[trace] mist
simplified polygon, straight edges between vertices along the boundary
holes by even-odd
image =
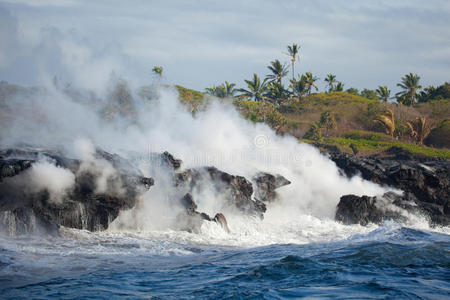
[[[350,179],[342,176],[334,163],[312,146],[299,142],[292,136],[279,136],[265,124],[251,122],[242,118],[229,100],[210,100],[207,106],[195,114],[179,101],[177,92],[170,87],[152,86],[158,89],[158,97],[150,100],[141,98],[137,89],[123,79],[112,76],[107,85],[95,90],[114,91],[117,84],[122,87],[127,100],[125,113],[115,111],[114,95],[110,93],[98,94],[81,89],[63,89],[50,85],[31,97],[18,97],[8,102],[9,109],[14,112],[14,119],[9,123],[11,129],[1,137],[0,144],[4,147],[23,145],[56,149],[64,152],[69,157],[80,159],[82,163],[78,172],[92,172],[97,175],[96,192],[124,193],[116,169],[107,161],[94,156],[95,148],[118,154],[130,160],[144,175],[155,178],[155,186],[140,195],[136,207],[130,211],[122,212],[111,228],[148,230],[170,228],[176,229],[182,209],[177,200],[184,196],[174,188],[169,170],[154,159],[153,154],[167,151],[183,161],[182,170],[207,166],[213,166],[230,174],[243,176],[251,180],[259,171],[282,175],[293,183],[278,190],[280,201],[269,206],[266,219],[284,222],[297,219],[302,215],[329,220],[333,220],[337,203],[343,194],[372,195],[383,194],[387,189],[356,176]],[[200,210],[212,215],[222,211],[229,218],[244,218],[233,209],[224,205],[224,195],[218,195],[205,183],[194,190],[193,196]],[[56,202],[59,194],[70,188],[74,176],[48,163],[32,168],[33,177],[42,178],[41,186],[47,186],[47,182],[52,182],[51,192]],[[115,182],[115,186],[107,185],[111,180]]]

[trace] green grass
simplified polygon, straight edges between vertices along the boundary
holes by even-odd
[[[179,99],[188,109],[194,113],[202,109],[202,107],[207,106],[209,98],[203,93],[202,92],[190,89],[177,85],[173,86],[178,90],[179,95]]]
[[[330,138],[326,138],[321,141],[324,144],[337,146],[342,151],[352,153],[351,145],[359,151],[357,152],[365,155],[378,153],[386,150],[394,146],[399,147],[407,151],[416,156],[437,157],[443,158],[450,159],[450,150],[433,148],[411,144],[402,143],[397,141],[383,141],[377,140],[357,139],[341,137],[332,137]],[[315,142],[304,140],[300,140],[308,143],[313,143]]]
[[[194,101],[199,101],[204,99],[205,98],[205,94],[199,91],[194,90],[190,89],[177,85],[173,86],[178,90],[180,100],[189,102]]]
[[[344,138],[359,140],[360,139],[374,141],[392,141],[392,137],[383,133],[370,131],[358,130],[352,130],[341,134],[341,137]]]
[[[286,119],[277,109],[275,105],[269,102],[244,101],[236,100],[233,103],[240,112],[243,117],[253,122],[264,122],[268,124],[272,128],[277,131],[286,125],[288,121]]]
[[[253,122],[264,122],[280,133],[287,133],[301,138],[310,127],[312,123],[319,121],[321,111],[330,110],[335,114],[338,125],[336,130],[331,131],[332,137],[322,139],[319,143],[336,146],[343,151],[360,155],[370,155],[384,151],[394,146],[407,150],[413,155],[420,156],[450,158],[450,151],[446,149],[439,149],[407,143],[395,140],[390,136],[380,132],[373,131],[374,124],[373,119],[388,108],[397,109],[395,105],[382,103],[376,100],[372,100],[344,92],[334,92],[330,93],[319,93],[310,95],[298,102],[291,102],[278,106],[266,101],[261,102],[234,100],[234,104],[243,117]],[[180,101],[188,106],[195,112],[208,103],[212,98],[204,93],[177,85]],[[445,100],[437,103],[432,102],[418,105],[424,113],[440,115],[447,112],[449,103]],[[400,107],[396,113],[397,118],[403,117],[409,120],[414,115],[410,112],[416,108]],[[401,125],[401,121],[397,119],[397,124]],[[311,141],[303,140],[304,142],[315,143]]]
[[[312,104],[323,105],[327,106],[331,105],[335,105],[349,103],[363,103],[367,104],[372,103],[379,103],[379,100],[373,100],[362,97],[345,92],[334,92],[330,93],[319,93],[310,95],[305,98],[305,102],[308,102]]]

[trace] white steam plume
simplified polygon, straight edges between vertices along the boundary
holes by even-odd
[[[53,88],[31,99],[17,99],[9,104],[18,116],[12,121],[10,134],[5,135],[1,141],[3,146],[20,142],[48,146],[63,146],[69,155],[83,160],[82,169],[99,172],[101,180],[96,182],[98,191],[105,191],[107,180],[116,174],[109,162],[93,158],[94,148],[98,147],[133,159],[145,175],[155,177],[156,185],[142,196],[136,208],[131,212],[132,218],[126,218],[124,213],[117,222],[141,229],[161,228],[174,222],[180,209],[169,200],[179,197],[171,186],[168,176],[158,163],[152,160],[149,153],[168,151],[184,161],[183,168],[214,166],[233,175],[241,175],[251,179],[256,172],[261,171],[282,175],[293,183],[278,190],[282,200],[268,209],[267,219],[294,220],[303,215],[311,215],[319,218],[332,219],[340,197],[345,194],[374,195],[383,193],[386,189],[357,177],[348,179],[340,175],[336,165],[312,146],[300,143],[295,138],[278,136],[265,124],[254,124],[240,117],[230,102],[213,101],[206,111],[200,112],[194,117],[179,101],[177,93],[170,89],[162,89],[158,100],[144,101],[135,96],[134,107],[135,113],[132,117],[116,115],[113,120],[106,121],[94,112],[106,99],[95,102],[91,99],[73,100],[63,93]],[[198,210],[213,215],[221,208],[221,197],[206,189],[194,191],[193,197],[199,206]],[[38,107],[35,115],[27,107]],[[51,132],[42,128],[52,128]],[[22,106],[27,101],[28,106]]]
[[[29,170],[23,175],[26,177],[25,181],[29,183],[26,187],[30,189],[31,193],[46,191],[49,193],[49,201],[56,204],[61,204],[67,194],[74,185],[75,181],[75,175],[69,170],[58,166],[46,160],[42,160],[33,164]]]

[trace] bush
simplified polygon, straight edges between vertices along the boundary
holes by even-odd
[[[396,141],[374,141],[362,139],[356,139],[338,137],[328,138],[322,142],[329,145],[337,146],[344,151],[349,152],[354,152],[353,148],[359,152],[363,152],[366,154],[378,153],[379,152],[384,151],[394,146],[399,147],[408,151],[413,155],[419,156],[450,158],[450,151],[443,149],[438,149],[412,144],[407,144]]]
[[[253,122],[264,122],[268,124],[272,128],[277,131],[278,131],[288,123],[286,118],[280,113],[278,111],[275,105],[269,102],[265,101],[260,102],[252,101],[245,101],[235,100],[234,104],[240,112],[243,117]]]
[[[450,150],[450,119],[449,119],[442,121],[437,127],[433,129],[425,140],[424,143],[426,145],[436,147],[442,147],[449,148]]]
[[[341,137],[353,139],[358,140],[358,139],[362,139],[374,141],[392,141],[392,137],[383,133],[367,131],[358,130],[354,130],[345,133],[341,135]]]
[[[303,137],[303,139],[313,140],[314,141],[318,141],[322,139],[321,130],[320,126],[315,122],[313,122],[309,130],[307,131]]]

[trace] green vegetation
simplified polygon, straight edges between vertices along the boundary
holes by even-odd
[[[237,108],[244,117],[249,120],[253,122],[265,122],[278,133],[281,133],[284,128],[288,122],[286,118],[278,111],[275,105],[267,101],[260,102],[250,101],[241,101],[237,100],[233,102]]]
[[[328,88],[328,92],[331,92],[335,90],[336,79],[336,75],[329,73],[331,74],[328,74],[324,81],[327,83]]]
[[[365,98],[373,100],[377,100],[379,99],[376,91],[368,89],[367,90],[366,88],[361,91],[360,96],[364,97]]]
[[[437,87],[431,86],[426,87],[423,91],[422,90],[418,96],[419,103],[420,102],[425,102],[433,100],[435,100],[450,99],[450,83],[447,82],[442,85]]]
[[[220,98],[233,98],[235,93],[236,93],[236,89],[233,87],[237,86],[233,83],[229,83],[228,81],[224,81],[226,82],[218,86],[214,86],[211,88],[206,88],[205,90],[207,94]]]
[[[435,147],[449,147],[450,143],[450,119],[446,119],[439,124],[435,128],[431,130],[430,134],[426,138],[424,142],[428,145],[431,145]]]
[[[450,103],[450,83],[445,83],[439,87],[430,86],[422,89],[419,76],[413,73],[405,74],[397,85],[402,90],[393,97],[397,103],[391,102],[391,90],[385,85],[380,85],[374,90],[365,88],[360,91],[352,86],[344,92],[344,83],[337,80],[336,75],[329,73],[323,80],[325,84],[325,92],[319,93],[318,83],[320,79],[311,72],[295,75],[295,63],[299,61],[299,46],[295,43],[287,46],[287,53],[292,65],[292,77],[286,89],[282,79],[288,75],[288,66],[278,59],[272,60],[267,68],[272,72],[263,79],[254,73],[252,80],[245,80],[247,88],[237,90],[239,94],[235,103],[244,117],[254,122],[265,122],[282,134],[289,134],[308,141],[313,140],[329,146],[339,146],[358,155],[385,150],[390,147],[395,146],[406,149],[413,154],[444,157],[448,157],[448,150],[431,148],[426,146],[450,148],[450,131],[449,127]]]
[[[335,129],[337,126],[337,124],[335,118],[334,113],[329,110],[327,110],[323,112],[320,117],[320,124],[319,122],[320,127],[325,129],[325,136],[328,137],[329,130]]]
[[[287,54],[290,58],[292,66],[292,78],[294,81],[295,75],[294,66],[297,59],[299,60],[299,55],[298,55],[300,47],[297,44],[293,43],[292,45],[288,45],[287,48],[288,52]]]
[[[376,90],[376,94],[377,94],[381,102],[382,101],[387,102],[390,97],[390,95],[391,91],[389,90],[387,86],[379,86]]]
[[[282,83],[282,78],[286,76],[288,73],[288,67],[284,64],[283,64],[277,59],[273,61],[272,61],[268,67],[268,69],[273,73],[268,75],[267,74],[267,78],[272,81],[276,80],[277,83],[281,85]]]
[[[157,76],[159,80],[162,78],[163,68],[162,66],[155,66],[152,68],[152,72]]]
[[[253,79],[251,80],[245,80],[245,81],[247,85],[248,89],[239,89],[238,91],[242,93],[240,98],[247,98],[252,99],[256,101],[262,101],[264,98],[265,93],[267,90],[267,78],[262,81],[261,80],[255,72],[253,75]]]
[[[267,67],[270,72],[266,77],[260,77],[255,72],[250,80],[244,80],[246,88],[236,88],[236,84],[228,81],[205,89],[205,93],[176,85],[180,101],[194,114],[213,100],[231,101],[243,117],[253,122],[265,122],[279,134],[288,134],[308,142],[313,141],[322,145],[336,146],[345,151],[360,155],[370,154],[383,151],[393,146],[408,150],[413,154],[443,157],[448,158],[450,146],[450,83],[445,83],[439,86],[428,86],[422,90],[419,76],[413,73],[405,74],[397,85],[402,90],[392,98],[388,85],[379,86],[374,90],[365,88],[361,90],[351,87],[344,92],[345,83],[338,81],[336,75],[329,73],[323,80],[326,85],[324,92],[318,92],[320,79],[311,72],[295,74],[295,63],[300,61],[299,52],[300,46],[294,43],[287,46],[287,55],[290,59],[292,70],[292,79],[286,82],[289,75],[289,64],[278,59],[271,60]],[[95,107],[100,110],[109,118],[113,118],[117,114],[133,119],[136,114],[132,99],[133,95],[125,81],[118,80],[117,84],[110,91],[107,105]],[[159,83],[139,88],[137,94],[142,100],[150,101],[158,97]],[[3,94],[9,94],[22,89],[24,93],[32,90],[0,82],[0,104],[3,100]],[[155,66],[152,70],[159,80],[162,78],[163,66]],[[68,87],[61,90],[75,98],[82,97]]]
[[[362,139],[356,139],[340,137],[333,137],[329,138],[325,138],[321,143],[328,145],[337,146],[342,152],[354,153],[356,148],[356,152],[363,155],[368,155],[382,152],[392,147],[399,147],[409,152],[413,155],[419,156],[438,157],[450,159],[450,150],[444,149],[437,149],[429,147],[412,144],[407,144],[396,141],[381,141]],[[315,141],[307,140],[301,140],[301,141],[314,144]]]
[[[397,84],[397,86],[398,86],[404,90],[396,94],[397,102],[403,104],[414,105],[418,96],[418,92],[422,87],[419,83],[420,77],[416,74],[410,73],[402,77],[402,82]]]
[[[316,141],[318,141],[322,140],[322,138],[321,129],[319,124],[315,122],[314,121],[311,125],[310,129],[307,131],[303,137],[305,139]]]
[[[186,106],[190,111],[194,113],[199,110],[201,106],[206,104],[207,100],[204,93],[177,85],[173,86],[176,88],[179,94],[179,98],[182,103],[186,105]]]
[[[386,134],[388,134],[394,137],[395,129],[396,129],[395,124],[395,116],[393,110],[389,109],[383,114],[381,114],[377,116],[374,120],[374,121],[382,126],[386,132]]]
[[[114,85],[112,89],[109,92],[107,97],[108,101],[103,108],[101,112],[105,117],[106,119],[110,120],[114,119],[116,115],[127,118],[133,119],[137,114],[132,95],[132,93],[126,81],[120,78]]]

